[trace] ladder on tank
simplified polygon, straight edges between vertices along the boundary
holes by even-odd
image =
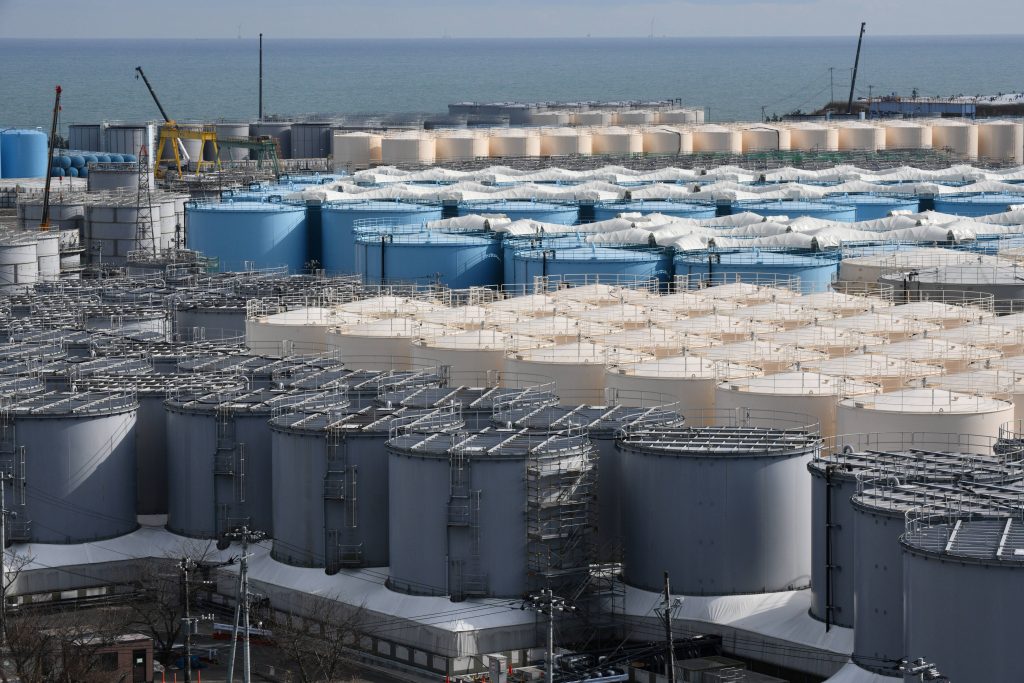
[[[471,489],[471,470],[469,457],[464,449],[456,446],[451,449],[449,458],[450,472],[450,494],[447,508],[449,545],[453,534],[464,533],[468,535],[468,557],[460,558],[451,558],[449,589],[452,599],[457,601],[472,597],[486,597],[488,589],[487,576],[482,567],[480,556],[480,520],[482,491]]]
[[[330,429],[327,438],[327,469],[323,483],[325,543],[325,565],[327,573],[332,574],[343,568],[360,567],[364,562],[363,544],[358,539],[358,469],[349,461],[349,442],[346,434],[339,429]],[[330,521],[339,510],[343,521],[340,526],[330,526]]]
[[[16,512],[17,516],[4,514],[0,522],[6,524],[7,538],[8,542],[27,542],[31,540],[31,524],[26,511],[26,464],[25,447],[17,444],[15,430],[15,423],[8,410],[4,409],[0,413],[0,484],[3,488],[3,506],[10,512]],[[7,494],[9,484],[10,496]]]
[[[213,461],[213,474],[215,479],[214,498],[216,509],[216,534],[219,536],[240,526],[249,526],[251,522],[250,516],[238,514],[245,510],[246,496],[246,463],[245,444],[237,442],[237,431],[234,413],[229,406],[219,405],[216,410],[217,443]],[[227,479],[230,485],[231,495],[228,501],[220,501],[218,481],[222,479]]]

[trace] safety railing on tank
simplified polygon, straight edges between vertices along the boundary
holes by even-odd
[[[753,288],[771,291],[776,290],[782,296],[791,296],[801,293],[801,280],[799,276],[794,274],[779,274],[736,272],[697,273],[685,275],[676,275],[673,280],[673,288],[676,292],[699,290],[732,285],[743,285]]]

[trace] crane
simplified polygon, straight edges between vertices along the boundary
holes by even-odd
[[[180,178],[182,174],[182,158],[184,157],[186,164],[191,160],[182,142],[184,139],[200,140],[203,146],[208,142],[212,144],[214,161],[206,162],[201,158],[196,160],[197,172],[202,172],[204,163],[212,163],[219,168],[220,164],[216,132],[212,127],[199,125],[195,126],[182,126],[169,117],[140,65],[135,68],[137,80],[140,76],[164,119],[164,123],[161,128],[154,163],[154,175],[158,178],[164,177],[165,171],[159,165],[166,144],[170,142],[173,153],[175,167]]]
[[[49,204],[52,176],[50,169],[52,164],[53,155],[56,143],[56,138],[58,118],[60,110],[60,102],[62,90],[61,86],[57,85],[55,89],[55,98],[52,116],[52,120],[47,153],[46,174],[44,186],[44,193],[41,219],[38,229],[45,232],[50,230],[49,213]]]
[[[850,91],[847,108],[848,115],[853,113],[853,101],[855,93],[855,86],[856,82],[862,43],[866,26],[866,22],[862,22],[861,24],[854,66],[852,73]]]

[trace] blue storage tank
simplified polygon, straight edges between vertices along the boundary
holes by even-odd
[[[674,257],[674,269],[676,277],[690,276],[692,284],[698,284],[701,279],[716,284],[733,281],[766,281],[777,277],[782,283],[794,276],[799,276],[801,290],[805,292],[822,292],[828,290],[838,270],[838,258],[820,255],[807,255],[752,249],[732,252],[710,251],[682,252]]]
[[[84,167],[86,163],[84,156],[80,155],[71,155],[70,158],[72,167],[80,169]]]
[[[122,157],[124,162],[134,163],[138,161],[137,155],[133,154],[123,154]]]
[[[78,173],[79,177],[88,177],[88,166],[83,166],[82,168],[78,169]]]
[[[74,167],[69,167],[65,172],[68,176],[73,177],[79,177],[79,169]]]
[[[513,258],[514,284],[528,287],[533,285],[535,278],[545,276],[579,284],[598,279],[609,282],[619,281],[623,282],[655,279],[667,283],[671,278],[672,258],[668,250],[617,248],[588,245],[580,248],[524,250],[516,252]]]
[[[510,286],[517,281],[515,274],[515,261],[514,256],[517,251],[531,251],[543,249],[560,249],[577,248],[588,246],[584,236],[578,233],[548,235],[542,234],[527,236],[512,236],[505,234],[501,242],[503,270],[503,283]]]
[[[813,202],[797,200],[783,200],[769,201],[746,200],[731,203],[731,209],[733,214],[748,211],[764,216],[777,216],[782,215],[791,218],[806,216],[832,221],[847,222],[853,222],[856,218],[856,210],[854,206],[845,206],[837,204],[824,202]]]
[[[51,168],[51,177],[65,177],[66,173],[64,169],[57,167],[53,167],[55,168]]]
[[[306,213],[304,207],[277,203],[241,203],[220,204],[190,204],[187,208],[187,247],[219,259],[220,270],[242,270],[249,261],[256,269],[286,265],[292,272],[304,272],[307,259]]]
[[[1024,204],[1024,189],[1021,194],[1008,194],[998,193],[950,196],[937,196],[934,200],[935,211],[942,213],[971,217],[982,216],[1007,211],[1010,205]]]
[[[112,163],[120,163],[124,162],[124,156],[120,154],[109,154],[111,164]]]
[[[84,156],[86,168],[90,164],[97,163],[98,159],[97,155],[92,154],[88,154]]]
[[[599,203],[594,206],[594,221],[600,221],[612,219],[623,213],[659,213],[676,217],[696,219],[714,218],[716,214],[716,208],[714,204],[710,204],[695,202],[649,201],[638,200],[626,202],[609,202]]]
[[[45,177],[47,170],[48,146],[48,136],[40,131],[17,129],[8,129],[0,132],[0,172],[3,178],[38,178]]]
[[[354,245],[356,224],[365,227],[376,223],[383,227],[391,225],[422,225],[425,221],[440,220],[443,214],[440,205],[435,205],[380,201],[342,201],[323,205],[321,212],[321,260],[323,269],[330,273],[355,273]]]
[[[579,206],[575,203],[567,203],[545,202],[526,200],[512,200],[490,201],[462,201],[458,207],[458,215],[462,216],[474,214],[504,214],[512,221],[526,219],[541,222],[568,225],[573,225],[578,222],[579,214]]]
[[[356,270],[367,284],[382,284],[393,282],[435,283],[458,289],[472,287],[492,287],[501,284],[502,270],[500,241],[496,236],[483,234],[453,234],[433,232],[381,233],[370,231],[361,231],[356,234],[355,247]]]
[[[110,163],[111,159],[110,155],[105,154],[101,154],[96,157],[98,163]]]
[[[62,155],[53,157],[52,164],[65,170],[72,168],[72,160],[70,156]]]
[[[886,217],[893,211],[909,211],[916,214],[920,209],[920,201],[914,197],[906,197],[866,194],[853,194],[851,195],[838,195],[826,197],[828,203],[843,206],[853,206],[855,210],[855,221],[861,221],[872,220]]]

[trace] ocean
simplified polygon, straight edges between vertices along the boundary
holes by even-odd
[[[817,38],[765,38],[318,40],[264,40],[264,101],[267,114],[445,112],[449,103],[464,101],[560,101],[681,98],[686,105],[706,107],[711,121],[754,120],[765,114],[815,109],[834,97],[846,100],[857,38]],[[49,126],[54,84],[63,86],[61,123],[158,119],[159,113],[133,69],[141,64],[172,119],[250,119],[257,115],[257,41],[244,39],[120,40],[0,40],[0,126]],[[865,39],[857,85],[857,96],[918,92],[923,95],[991,94],[1024,91],[1024,73],[1019,68],[1024,36],[956,37],[871,37]]]

